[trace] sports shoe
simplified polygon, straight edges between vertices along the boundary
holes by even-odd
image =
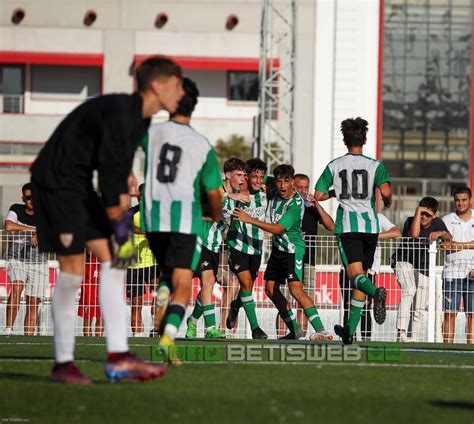
[[[230,307],[226,321],[226,326],[229,330],[235,328],[237,324],[238,317],[239,311],[240,308],[235,307],[235,300],[231,302]]]
[[[386,310],[385,306],[386,296],[386,289],[382,287],[377,288],[374,296],[374,307],[373,305],[374,313],[374,318],[376,323],[380,325],[384,323],[386,318]]]
[[[13,334],[13,328],[11,327],[6,327],[3,334],[5,336],[9,336]]]
[[[353,336],[349,336],[346,331],[345,328],[339,325],[335,325],[334,328],[334,330],[337,336],[341,337],[343,344],[348,345],[352,344],[353,342]]]
[[[396,341],[400,343],[414,342],[413,341],[413,339],[407,336],[407,334],[405,330],[398,330],[397,339]]]
[[[306,335],[306,331],[301,328],[298,328],[297,332],[296,333],[296,338],[297,340],[304,339]]]
[[[309,336],[309,340],[312,341],[323,342],[332,341],[334,337],[330,334],[324,329],[322,329],[318,330]]]
[[[176,356],[173,349],[175,345],[175,342],[169,336],[165,335],[164,335],[160,338],[159,345],[159,346],[166,347],[168,352],[167,353],[167,363],[174,366],[178,366],[182,365],[182,361]]]
[[[225,339],[226,337],[225,333],[220,331],[219,329],[214,326],[207,328],[205,334],[205,338],[212,339]]]
[[[53,367],[51,375],[51,381],[57,383],[74,384],[85,385],[92,384],[92,380],[85,376],[79,369],[73,361],[69,361],[67,362],[58,364],[57,362]]]
[[[154,314],[154,330],[158,332],[160,331],[160,328],[168,306],[170,297],[170,291],[167,286],[163,286],[159,288],[157,293],[155,309]]]
[[[197,327],[196,323],[193,322],[191,318],[188,318],[187,321],[187,328],[185,336],[185,338],[196,338],[197,336]]]
[[[107,363],[105,367],[105,373],[110,382],[113,383],[118,380],[136,380],[145,381],[159,378],[165,375],[166,369],[161,365],[147,363],[141,359],[137,358],[134,354],[128,353],[116,361]]]
[[[278,338],[278,340],[296,340],[297,338],[297,334],[295,332],[291,331],[284,336]]]
[[[255,339],[267,339],[268,337],[268,335],[259,327],[258,327],[252,330],[252,338]]]

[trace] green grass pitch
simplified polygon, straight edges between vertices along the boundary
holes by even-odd
[[[361,345],[362,358],[355,362],[334,362],[324,361],[295,363],[283,362],[190,362],[178,367],[170,367],[164,379],[145,383],[124,382],[109,384],[102,373],[105,354],[104,340],[99,338],[76,338],[76,355],[80,368],[96,383],[90,386],[78,386],[53,384],[48,381],[52,363],[52,341],[50,337],[0,337],[0,422],[57,423],[178,423],[182,424],[195,423],[339,423],[474,423],[474,349],[465,345],[455,345],[448,348],[444,345],[410,344],[402,345],[399,361],[367,361],[367,349],[378,348],[381,343]],[[131,349],[144,358],[150,358],[151,346],[157,342],[149,339],[130,339]],[[234,341],[217,342],[225,349],[229,346],[243,345],[258,346],[262,342]],[[183,346],[190,345],[189,341],[178,341]],[[288,346],[281,343],[268,341],[274,345]],[[205,340],[192,342],[205,345]],[[339,342],[330,345],[339,349]]]

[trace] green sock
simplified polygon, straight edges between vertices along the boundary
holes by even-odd
[[[365,301],[354,299],[351,295],[350,309],[349,313],[349,317],[345,327],[349,335],[352,336],[355,332],[359,323],[362,311],[365,305]]]
[[[283,320],[287,326],[290,331],[290,332],[295,333],[298,331],[298,324],[295,315],[294,315],[292,310],[291,309],[280,314],[280,316]]]
[[[252,291],[242,291],[242,289],[239,293],[239,297],[242,303],[248,320],[250,324],[252,330],[259,327],[256,315],[255,303],[254,303]]]
[[[324,328],[318,312],[315,306],[313,306],[304,310],[304,312],[310,323],[314,329],[316,331],[323,330]]]
[[[168,308],[167,313],[165,320],[164,335],[166,335],[172,340],[174,340],[178,332],[180,326],[184,317],[185,311],[185,306],[181,304],[175,303],[171,303]]]
[[[216,325],[214,306],[211,302],[211,304],[203,305],[202,307],[204,318],[205,325],[206,329],[210,327],[215,327]]]
[[[367,295],[371,297],[374,297],[376,291],[376,287],[366,275],[360,274],[362,275],[358,275],[352,280],[353,284],[353,287],[361,291]]]
[[[201,293],[199,293],[196,299],[195,306],[193,310],[192,314],[190,318],[195,324],[203,314],[203,307],[201,301]]]

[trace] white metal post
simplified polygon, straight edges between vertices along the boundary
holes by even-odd
[[[428,297],[428,342],[431,343],[435,341],[435,329],[436,323],[435,314],[436,292],[436,265],[437,245],[437,241],[431,241],[429,249],[429,274]]]

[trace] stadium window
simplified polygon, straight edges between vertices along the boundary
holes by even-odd
[[[0,65],[0,113],[23,113],[24,89],[23,83],[24,77],[24,65]]]
[[[252,101],[254,102],[258,100],[259,82],[258,72],[232,71],[228,71],[227,76],[227,98],[231,101]]]
[[[33,100],[77,101],[82,101],[90,97],[100,94],[101,90],[101,68],[97,67],[75,66],[37,65],[33,65],[31,69],[31,96]]]

